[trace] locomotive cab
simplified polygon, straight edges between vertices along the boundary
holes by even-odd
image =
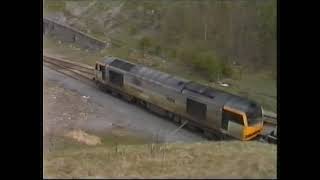
[[[105,75],[104,77],[105,71],[105,64],[104,64],[100,62],[96,62],[94,71],[95,75],[95,80],[98,81],[104,81],[105,79]]]
[[[95,76],[95,80],[99,82],[104,83],[109,80],[108,73],[108,69],[110,62],[112,62],[115,58],[111,56],[107,56],[103,61],[96,61],[94,70]]]
[[[248,102],[243,102],[241,103],[232,103],[233,107],[228,106],[224,106],[223,111],[223,117],[222,128],[228,131],[229,134],[234,137],[238,139],[245,140],[250,140],[257,136],[261,133],[263,126],[262,108],[258,105],[255,103],[251,102],[247,103]]]

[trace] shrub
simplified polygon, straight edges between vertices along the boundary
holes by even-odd
[[[202,73],[207,76],[208,76],[209,80],[217,80],[218,77],[222,75],[222,64],[215,55],[211,52],[207,52],[209,51],[205,52],[201,52],[196,54],[194,60],[193,58],[192,63],[197,70],[203,71]]]
[[[234,72],[230,64],[225,62],[223,62],[221,63],[222,67],[222,74],[227,77],[232,77],[234,73]]]
[[[146,49],[150,47],[151,46],[151,42],[150,38],[146,37],[142,37],[144,38],[141,38],[138,45],[140,50],[142,50],[143,56],[144,54]]]
[[[131,35],[135,35],[137,32],[137,28],[134,26],[130,26],[129,29],[129,34]]]
[[[160,45],[156,45],[155,48],[154,52],[156,56],[157,54],[159,56],[161,53],[161,46]]]
[[[53,11],[64,11],[66,2],[62,1],[54,1],[46,0],[44,3],[46,8],[48,9],[46,10]]]
[[[192,60],[196,58],[196,53],[198,52],[194,49],[196,48],[188,47],[180,47],[177,51],[177,58],[181,61],[188,63],[192,63]]]

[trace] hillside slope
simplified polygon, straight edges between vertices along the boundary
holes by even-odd
[[[276,178],[276,145],[264,144],[256,142],[243,142],[235,141],[233,142],[216,142],[185,144],[174,144],[136,145],[121,145],[115,146],[105,145],[101,145],[93,147],[69,142],[68,146],[64,145],[64,149],[54,150],[47,154],[44,161],[44,171],[47,177],[52,178],[68,178],[91,177],[103,177],[112,178],[116,177],[153,178],[167,178],[171,177],[180,178]]]
[[[276,54],[276,0],[256,1],[249,0],[239,1],[233,1],[157,0],[115,0],[101,1],[97,0],[71,1],[64,1],[44,0],[44,15],[65,23],[82,31],[90,34],[100,39],[113,42],[116,46],[103,50],[98,56],[112,55],[127,59],[131,61],[141,63],[166,72],[177,75],[215,87],[235,94],[253,99],[260,103],[267,109],[275,112],[277,108],[276,101],[276,79],[277,75],[276,66],[277,59]],[[231,85],[229,87],[220,87],[218,81],[223,81]],[[91,65],[96,60],[85,60]]]
[[[107,39],[110,37],[125,41],[125,43],[141,39],[141,37],[147,37],[151,39],[150,51],[157,51],[156,54],[173,57],[178,56],[181,50],[178,46],[185,48],[197,48],[198,51],[212,51],[224,61],[232,60],[241,63],[258,65],[263,67],[267,65],[275,65],[276,61],[276,1],[272,0],[262,1],[210,1],[204,0],[200,1],[186,0],[182,1],[152,0],[128,0],[94,1],[59,1],[59,2],[47,0],[44,4],[46,15],[53,13],[52,16],[61,17],[60,20],[85,31],[94,34],[103,39]]]

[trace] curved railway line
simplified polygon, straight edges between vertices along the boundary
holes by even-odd
[[[44,65],[48,66],[48,67],[68,76],[82,81],[87,80],[87,82],[93,80],[94,78],[94,67],[81,63],[76,62],[74,61],[63,59],[49,55],[43,55],[43,59]],[[277,126],[277,115],[274,113],[268,111],[264,111],[263,114],[265,118],[264,123],[264,128],[261,134],[257,139],[263,142],[275,143],[276,145],[277,141],[277,136],[276,132]]]

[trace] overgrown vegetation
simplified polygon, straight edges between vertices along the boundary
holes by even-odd
[[[225,65],[231,62],[236,62],[249,67],[252,70],[258,71],[266,68],[274,70],[276,61],[276,0],[258,1],[209,1],[205,0],[199,1],[188,0],[180,1],[155,1],[151,0],[145,1],[133,1],[126,2],[127,9],[126,13],[132,13],[137,20],[132,21],[137,29],[144,32],[148,31],[156,34],[154,37],[155,44],[151,44],[150,48],[157,46],[160,51],[156,54],[163,54],[167,57],[189,62],[185,58],[184,53],[180,54],[175,53],[180,49],[185,49],[194,50],[190,53],[190,57],[198,57],[202,54],[215,53],[210,59],[216,59],[219,55],[219,61],[226,62]],[[199,58],[199,60],[195,59],[193,62],[201,64],[204,58]],[[208,73],[214,72],[209,69],[202,69]],[[218,66],[217,70],[222,71],[223,66]],[[194,67],[198,70],[198,64]]]
[[[102,145],[94,146],[88,146],[72,141],[60,138],[56,142],[55,148],[46,154],[44,161],[44,173],[47,178],[83,178],[88,177],[111,178],[126,178],[130,177],[141,178],[164,178],[168,177],[193,178],[276,178],[276,146],[272,145],[255,142],[242,142],[238,141],[230,142],[209,142],[186,144],[148,144],[140,145],[134,144],[130,145],[118,144],[113,144],[106,141]]]
[[[65,1],[64,10],[57,8],[53,10],[48,8],[44,11],[56,12],[59,16],[63,13],[67,23],[94,36],[104,40],[111,38],[117,46],[104,50],[104,54],[117,56],[131,60],[135,58],[140,62],[155,65],[151,67],[198,81],[207,83],[219,80],[232,82],[232,88],[225,88],[224,90],[241,95],[248,89],[248,97],[258,97],[257,101],[272,110],[276,111],[276,79],[277,75],[276,30],[276,0],[251,0],[231,1],[209,0],[122,0],[103,1],[95,0],[77,2],[73,0]],[[268,81],[262,86],[268,90],[266,94],[275,98],[270,100],[257,94],[260,87],[252,82]],[[251,83],[247,83],[249,76],[256,76]],[[237,86],[243,82],[248,86]],[[51,6],[55,0],[46,0],[51,2]],[[163,59],[164,63],[160,63]]]
[[[149,47],[150,47],[151,43],[150,39],[147,37],[143,37],[139,42],[139,47],[141,50],[143,54],[143,58],[144,57],[145,49]]]
[[[43,4],[45,9],[47,9],[49,11],[64,11],[66,2],[64,1],[58,1],[48,0],[44,0],[44,4]]]
[[[93,16],[97,16],[107,9],[101,7],[109,7],[113,3],[115,7],[121,5],[121,12],[114,16],[113,24],[120,24],[111,28],[119,28],[121,36],[125,32],[133,37],[124,40],[124,42],[133,41],[138,41],[136,48],[144,51],[148,49],[152,53],[172,59],[177,59],[180,61],[185,61],[185,55],[177,52],[182,49],[193,49],[191,56],[200,58],[192,60],[196,71],[203,62],[202,54],[215,54],[209,58],[219,62],[224,62],[223,66],[217,66],[214,68],[201,69],[212,76],[205,76],[210,78],[215,77],[219,74],[223,77],[229,75],[229,73],[219,73],[232,62],[236,62],[249,67],[251,70],[258,71],[266,68],[275,71],[276,67],[276,0],[254,1],[250,0],[234,1],[204,0],[199,1],[195,0],[173,0],[169,1],[165,0],[119,0],[109,2],[91,1],[94,5],[81,15],[71,18],[77,18],[87,25],[89,31],[101,37],[107,31],[105,22],[102,19],[98,21],[92,21]],[[76,1],[60,1],[46,0],[45,3],[49,11],[58,11],[67,12],[65,3],[70,3]],[[84,14],[91,14],[90,21],[89,16]],[[190,63],[187,59],[185,63]]]

